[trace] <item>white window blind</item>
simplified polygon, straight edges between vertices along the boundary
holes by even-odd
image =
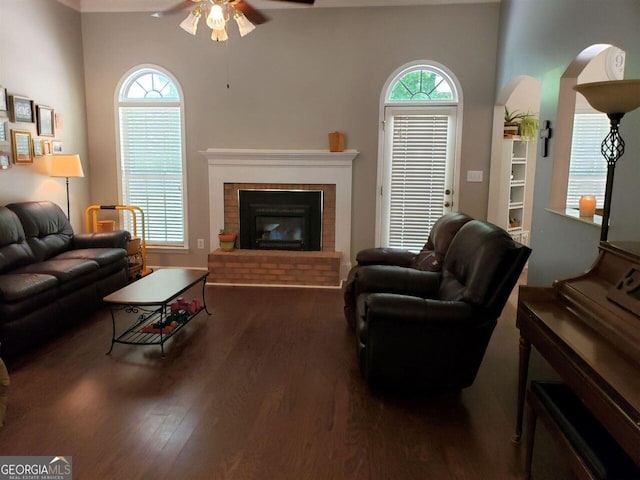
[[[145,212],[147,244],[159,246],[185,246],[185,229],[184,208],[181,110],[179,106],[141,106],[123,106],[119,107],[122,193],[124,204],[139,206]]]
[[[600,209],[604,202],[604,196],[606,180],[606,162],[601,153],[601,142],[609,132],[609,121],[606,115],[602,113],[579,113],[574,115],[574,119],[567,198],[567,208],[578,208],[580,195],[592,195],[596,197],[596,204]]]
[[[444,192],[446,185],[449,126],[449,116],[440,114],[421,114],[419,115],[394,115],[393,120],[393,134],[391,156],[391,177],[389,231],[389,246],[419,251],[423,246],[434,223],[444,213]]]

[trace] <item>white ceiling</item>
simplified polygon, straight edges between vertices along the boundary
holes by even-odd
[[[178,4],[182,0],[57,0],[62,3],[82,12],[130,12],[161,11]],[[317,0],[312,8],[335,7],[395,6],[422,5],[477,3],[495,3],[501,0]],[[247,0],[252,6],[258,9],[281,8],[311,8],[307,5],[280,1],[258,0]]]

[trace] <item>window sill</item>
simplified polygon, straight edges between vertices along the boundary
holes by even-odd
[[[549,208],[546,208],[546,211],[567,218],[583,223],[597,227],[601,229],[602,223],[602,216],[598,215],[594,215],[593,217],[580,217],[578,209],[573,209],[569,208],[564,210],[557,210]]]
[[[158,246],[149,246],[145,249],[147,253],[156,254],[169,254],[167,253],[176,254],[190,254],[188,247],[180,247]]]

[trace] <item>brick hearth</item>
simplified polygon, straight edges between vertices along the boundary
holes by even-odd
[[[243,284],[290,285],[315,286],[327,286],[338,287],[340,283],[340,252],[312,252],[269,250],[258,250],[240,249],[228,252],[218,249],[209,254],[208,264],[209,276],[208,281],[214,283]]]

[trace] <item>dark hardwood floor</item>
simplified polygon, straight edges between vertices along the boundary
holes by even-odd
[[[114,346],[113,354],[106,356],[111,336],[111,321],[107,310],[35,353],[10,366],[11,385],[7,417],[0,438],[0,455],[72,455],[75,479],[458,479],[521,479],[525,449],[512,443],[516,398],[518,333],[515,327],[515,294],[501,317],[475,384],[459,393],[433,394],[372,392],[361,379],[357,368],[354,337],[343,319],[341,294],[339,290],[207,287],[207,300],[212,316],[202,313],[166,345],[166,359],[161,359],[159,347]],[[536,440],[534,475],[539,480],[572,479],[571,473],[541,425]],[[531,376],[544,378],[554,374],[534,355]],[[123,327],[128,321],[122,317],[118,323]]]

